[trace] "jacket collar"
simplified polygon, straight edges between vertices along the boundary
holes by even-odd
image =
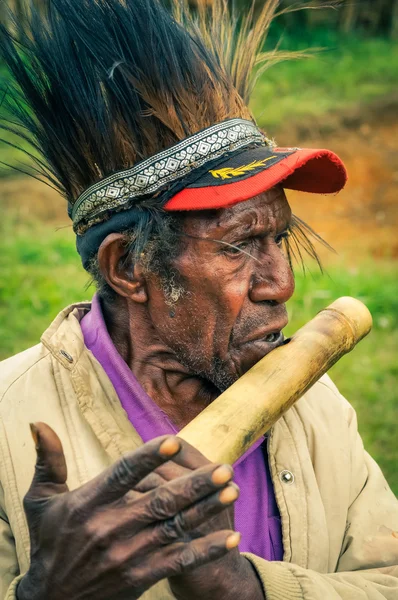
[[[79,359],[85,347],[83,334],[80,326],[80,322],[84,315],[90,310],[91,302],[87,301],[70,305],[60,312],[48,328],[43,334],[41,338],[41,342],[64,367],[71,370]]]

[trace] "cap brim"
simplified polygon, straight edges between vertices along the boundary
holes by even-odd
[[[237,155],[230,157],[222,164],[218,164],[216,168],[207,172],[170,199],[164,207],[167,211],[219,209],[247,200],[264,192],[278,184],[282,184],[283,188],[322,194],[338,193],[346,184],[347,174],[343,162],[335,153],[325,149],[295,149],[260,147],[243,151]]]

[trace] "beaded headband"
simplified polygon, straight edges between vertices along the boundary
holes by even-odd
[[[216,124],[188,137],[167,149],[138,163],[132,168],[112,174],[93,185],[83,192],[69,209],[75,232],[82,233],[92,225],[102,221],[111,210],[116,212],[130,208],[135,200],[157,194],[170,184],[186,176],[193,171],[225,155],[249,145],[272,147],[273,143],[264,135],[252,121],[236,118]]]

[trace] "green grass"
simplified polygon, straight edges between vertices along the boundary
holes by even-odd
[[[345,295],[351,295],[363,301],[372,313],[374,325],[370,335],[361,342],[352,352],[341,359],[330,371],[330,375],[344,396],[352,403],[358,414],[359,429],[364,441],[365,446],[381,467],[394,492],[398,495],[397,448],[396,449],[398,402],[397,386],[398,366],[396,358],[398,343],[398,301],[395,264],[387,263],[374,263],[364,262],[359,268],[346,270],[343,265],[330,267],[328,275],[317,273],[311,277],[298,274],[295,295],[289,304],[290,320],[288,333],[293,333],[322,308],[338,297]]]
[[[89,278],[80,265],[74,245],[73,232],[69,228],[56,231],[48,224],[46,228],[34,222],[20,223],[17,218],[13,219],[6,218],[0,225],[0,270],[1,274],[0,283],[0,359],[37,343],[41,334],[62,306],[91,296],[92,292],[84,291]]]
[[[343,295],[353,295],[365,301],[374,315],[374,330],[350,355],[343,358],[331,371],[333,379],[358,412],[360,429],[365,445],[381,466],[392,488],[398,494],[398,482],[396,442],[397,403],[396,382],[398,371],[396,352],[398,341],[398,296],[396,292],[396,271],[392,264],[380,262],[374,264],[369,261],[355,269],[348,270],[341,265],[331,266],[329,274],[323,276],[313,268],[313,274],[305,277],[299,271],[294,299],[289,304],[291,319],[289,333],[293,332],[334,299]],[[6,216],[4,216],[0,227],[0,358],[5,358],[38,342],[41,334],[60,310],[70,303],[91,297],[93,289],[85,290],[89,277],[82,268],[75,250],[73,235],[71,229],[53,230],[50,226]]]
[[[387,39],[352,36],[348,37],[325,31],[311,31],[303,34],[301,38],[281,39],[281,49],[300,50],[317,47],[322,49],[314,52],[312,57],[278,64],[271,68],[260,78],[252,99],[252,108],[260,125],[269,128],[278,127],[286,120],[297,123],[303,118],[310,116],[320,118],[332,110],[343,110],[350,106],[364,105],[377,98],[397,90],[398,76],[398,45]]]

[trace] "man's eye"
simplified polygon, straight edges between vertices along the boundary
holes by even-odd
[[[236,244],[229,244],[224,248],[224,252],[228,254],[229,255],[238,255],[242,253],[242,251],[246,250],[250,244],[250,240],[246,240]]]
[[[280,247],[282,246],[284,240],[285,240],[289,237],[290,233],[289,231],[286,231],[282,233],[277,235],[275,238],[275,242],[279,248]]]

